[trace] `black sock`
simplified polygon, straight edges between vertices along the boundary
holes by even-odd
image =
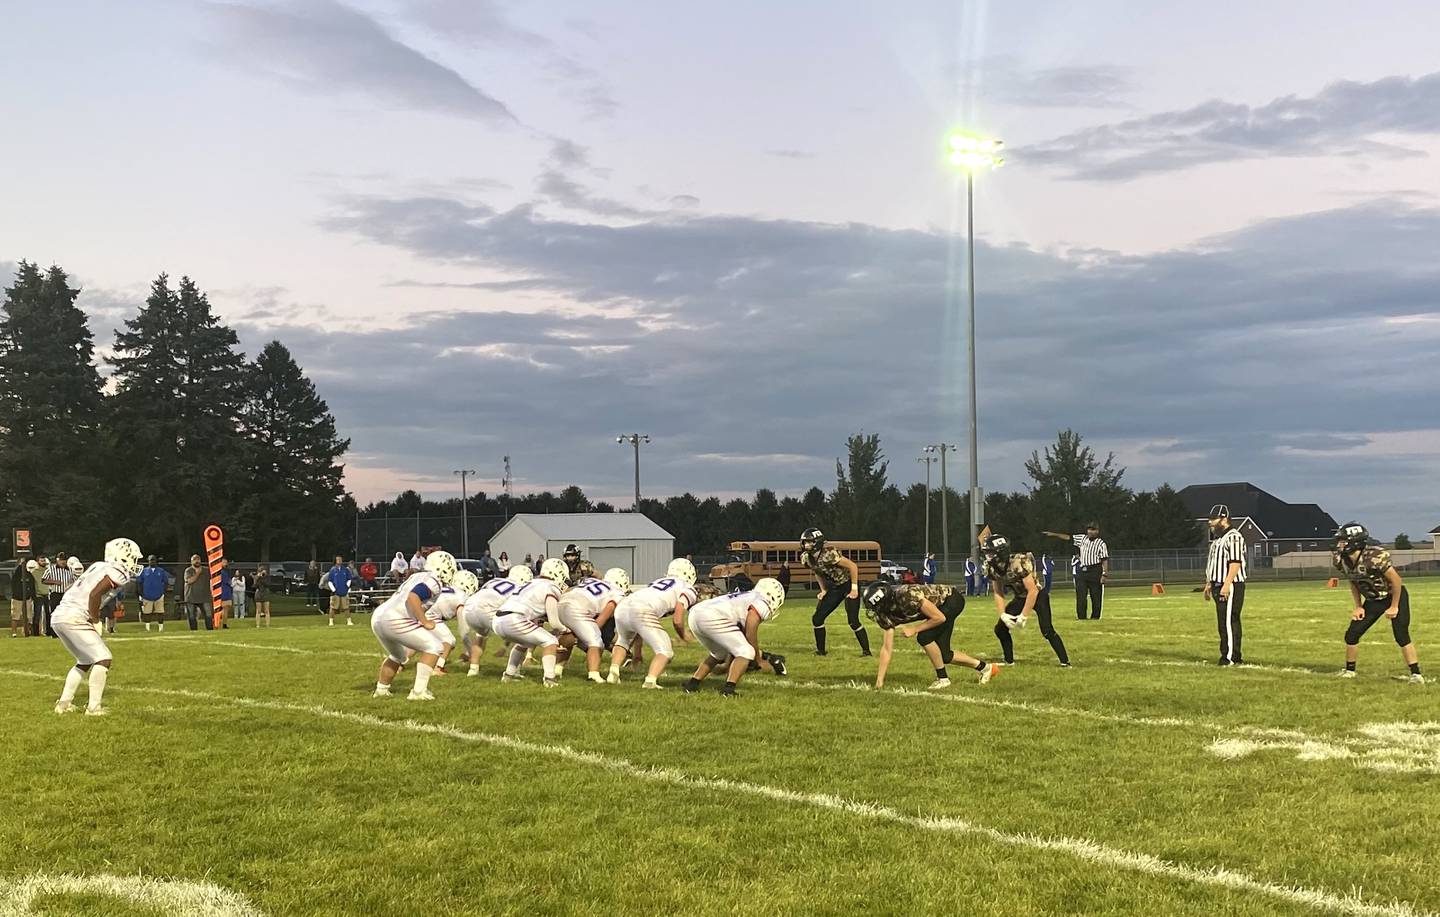
[[[814,636],[817,653],[824,654],[826,650],[826,631],[824,625],[814,627]]]
[[[1347,661],[1345,664],[1345,671],[1356,671],[1356,661]]]
[[[983,660],[979,660],[975,666],[975,670],[979,672],[984,672],[988,668],[988,664]]]
[[[854,630],[855,635],[863,653],[867,655],[871,653],[870,645],[867,631],[862,627]]]
[[[737,682],[733,681],[726,681],[724,686],[726,690],[731,691],[735,691]]]
[[[937,679],[944,679],[948,678],[946,667],[942,666],[935,669]]]
[[[1410,673],[1416,675],[1421,674],[1420,666],[1418,662],[1414,663],[1409,663],[1409,669]]]

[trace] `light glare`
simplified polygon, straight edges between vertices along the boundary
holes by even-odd
[[[1005,161],[999,153],[1004,144],[1002,140],[962,132],[952,134],[948,139],[949,154],[947,158],[951,164],[972,172],[984,168],[999,168]]]

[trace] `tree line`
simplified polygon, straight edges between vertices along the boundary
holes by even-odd
[[[309,556],[317,543],[340,543],[354,517],[355,505],[343,487],[341,458],[348,448],[324,400],[282,343],[273,339],[251,360],[239,350],[238,336],[216,316],[205,293],[188,277],[157,276],[135,316],[116,331],[103,374],[86,316],[76,303],[80,292],[63,269],[22,261],[0,307],[0,517],[6,521],[0,534],[10,554],[11,528],[32,529],[35,550],[96,557],[106,539],[123,535],[135,539],[147,553],[179,558],[198,549],[203,525],[217,522],[226,532],[227,552],[238,557]]]

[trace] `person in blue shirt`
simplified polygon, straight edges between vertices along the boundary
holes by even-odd
[[[928,553],[923,563],[921,581],[925,584],[934,584],[937,567],[933,553]]]
[[[978,586],[977,571],[976,565],[972,559],[965,560],[965,588],[967,596],[974,596],[980,594]]]
[[[221,629],[228,629],[228,622],[233,609],[233,594],[232,577],[228,570],[228,561],[222,557],[217,561],[216,569],[219,577],[219,593],[220,607],[216,617]]]
[[[354,571],[344,563],[343,557],[336,555],[334,566],[324,575],[323,588],[332,594],[329,603],[329,626],[334,626],[336,611],[344,611],[347,616],[347,626],[354,626],[353,613],[349,592],[351,584],[355,577]]]
[[[1048,554],[1044,554],[1041,560],[1041,570],[1043,581],[1043,589],[1049,593],[1052,583],[1054,568],[1054,562]]]
[[[156,555],[150,555],[147,559],[147,564],[137,578],[137,590],[139,594],[141,617],[144,622],[146,631],[150,631],[152,623],[158,624],[159,633],[164,631],[165,594],[174,581],[174,577],[162,567],[158,565]]]

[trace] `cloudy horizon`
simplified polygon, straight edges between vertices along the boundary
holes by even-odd
[[[521,491],[581,485],[590,497],[629,506],[633,456],[614,436],[641,431],[645,495],[828,491],[848,434],[879,433],[897,485],[924,479],[919,449],[942,439],[962,446],[951,480],[967,479],[960,183],[940,157],[946,131],[965,124],[1006,137],[1007,166],[976,181],[981,483],[989,492],[1023,487],[1023,460],[1069,427],[1128,467],[1131,487],[1247,480],[1282,498],[1417,538],[1440,521],[1440,414],[1433,406],[1440,319],[1439,75],[1427,37],[1440,30],[1440,7],[1404,2],[1381,13],[1327,1],[1303,16],[1224,2],[1200,24],[1182,12],[1099,5],[951,3],[744,3],[685,11],[656,2],[524,5],[478,0],[143,1],[120,8],[95,1],[7,5],[0,71],[20,91],[0,100],[8,126],[0,270],[22,259],[62,265],[81,285],[102,355],[157,273],[192,276],[252,353],[279,337],[314,380],[352,444],[346,480],[362,504],[411,486],[434,499],[459,494],[452,468],[479,469],[478,489],[495,492],[508,453]]]

